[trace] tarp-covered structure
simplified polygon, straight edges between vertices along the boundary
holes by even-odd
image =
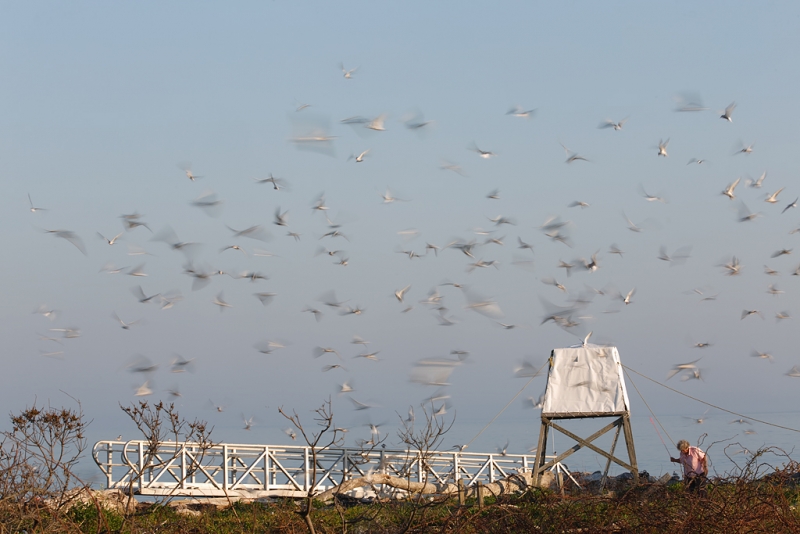
[[[535,481],[545,470],[559,468],[561,461],[582,448],[589,448],[607,459],[603,477],[604,483],[612,462],[631,472],[634,482],[638,482],[638,470],[630,421],[630,406],[618,349],[612,346],[602,346],[585,343],[577,346],[552,350],[549,362],[549,370],[541,416],[541,427],[537,450],[537,457],[534,475]],[[587,437],[581,437],[561,426],[559,419],[585,419],[615,417],[614,421]],[[546,455],[547,436],[550,430],[557,431],[575,441],[575,445],[548,462]],[[609,431],[615,431],[610,450],[603,450],[592,442]],[[620,433],[624,435],[629,461],[625,461],[614,455]]]
[[[629,412],[629,403],[621,366],[618,349],[614,347],[588,345],[566,348],[554,349],[551,354],[550,366],[542,413],[551,416],[566,415],[573,416],[602,414],[611,415]]]

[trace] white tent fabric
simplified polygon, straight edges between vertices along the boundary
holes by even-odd
[[[587,344],[579,347],[553,349],[551,358],[542,415],[620,414],[628,411],[630,406],[628,398],[618,351],[616,347],[609,347]]]

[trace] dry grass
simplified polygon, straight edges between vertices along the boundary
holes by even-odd
[[[756,478],[750,477],[760,469],[745,469],[737,476],[713,480],[705,497],[687,492],[682,484],[647,484],[614,488],[608,494],[594,494],[587,490],[573,492],[563,495],[549,490],[533,489],[523,494],[498,499],[488,498],[482,509],[473,501],[460,508],[454,499],[436,501],[422,500],[363,503],[341,500],[331,505],[316,504],[312,517],[316,531],[322,533],[408,533],[429,532],[456,533],[558,532],[715,533],[800,533],[800,515],[796,507],[800,498],[800,472],[796,463],[791,462]],[[20,506],[4,501],[0,504],[0,532],[75,532],[178,533],[197,532],[222,533],[265,532],[303,533],[309,531],[302,516],[303,504],[288,499],[267,503],[238,504],[223,510],[210,506],[196,505],[190,510],[155,504],[141,504],[125,518],[118,512],[103,511],[91,504],[77,506],[69,510],[52,509],[39,503],[30,503]],[[751,467],[763,465],[757,461],[770,451],[766,449],[752,456]]]

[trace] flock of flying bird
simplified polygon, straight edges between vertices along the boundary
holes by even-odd
[[[112,248],[126,242],[129,257],[142,260],[123,268],[106,261],[100,272],[130,276],[140,281],[152,279],[145,265],[148,252],[141,243],[150,241],[181,255],[182,273],[188,278],[187,289],[193,293],[217,283],[224,276],[250,283],[252,296],[264,306],[279,305],[281,294],[259,288],[271,276],[260,270],[224,270],[199,261],[201,244],[182,240],[172,227],[153,228],[144,215],[134,212],[120,215],[121,229],[113,235],[98,232],[96,237]],[[271,225],[261,221],[244,228],[227,227],[229,242],[215,244],[217,256],[226,259],[237,253],[242,260],[265,260],[276,255],[264,248],[273,237],[269,227],[279,228],[282,238],[299,246],[313,241],[313,256],[304,255],[301,261],[319,261],[326,258],[336,267],[346,268],[352,261],[345,249],[355,238],[346,222],[336,222],[324,193],[309,201],[316,235],[293,228],[289,213],[274,201]],[[589,316],[586,308],[599,296],[612,300],[605,313],[614,313],[636,304],[636,287],[598,289],[585,284],[585,291],[571,292],[558,272],[569,278],[576,272],[596,273],[607,257],[623,258],[626,252],[614,242],[605,251],[547,266],[539,264],[536,269],[548,271],[538,281],[557,290],[542,288],[541,302],[545,310],[539,325],[555,325],[582,339]],[[416,229],[397,232],[403,244],[393,250],[411,261],[435,261],[440,255],[449,254],[464,259],[463,270],[453,274],[453,278],[479,270],[498,271],[506,265],[487,256],[510,245],[516,248],[512,265],[532,272],[535,249],[514,216],[499,216],[486,218],[490,229],[474,228],[474,236],[436,243],[429,241],[415,249],[408,244],[421,234]],[[398,303],[397,314],[423,308],[442,327],[455,327],[460,321],[447,304],[460,293],[464,303],[461,309],[479,314],[502,330],[532,327],[507,321],[499,303],[466,284],[447,280],[434,284],[423,299],[409,300],[412,284],[406,284],[379,298],[392,298]],[[411,381],[436,389],[421,403],[436,415],[444,415],[451,406],[448,390],[454,370],[471,359],[469,351],[455,347],[447,357],[418,359],[411,368]],[[369,312],[366,307],[339,298],[333,289],[319,296],[317,304],[283,311],[301,321],[306,313],[319,322],[329,313],[352,318]],[[336,138],[322,125],[296,131],[288,140],[305,153],[330,154]],[[556,215],[543,221],[536,229],[551,247],[562,247],[565,254],[572,245],[570,221]],[[179,289],[152,293],[136,282],[130,290],[136,302],[166,310],[180,307],[185,297]],[[142,397],[155,394],[152,377],[159,367],[145,356],[135,355],[123,368],[142,377],[132,393]],[[43,356],[62,357],[69,340],[82,336],[79,327],[55,325],[39,338],[52,346],[40,352]],[[315,346],[310,355],[325,361],[321,372],[348,372],[341,346]],[[341,125],[382,135],[388,128],[388,113],[372,117],[352,116],[340,120]],[[743,186],[758,192],[765,184],[766,172],[756,179],[735,179],[720,190],[720,197],[736,200]],[[703,380],[699,357],[689,362],[674,364],[666,379]],[[211,217],[219,217],[224,201],[214,193],[203,193],[190,203]],[[39,221],[35,223],[44,233],[69,242],[82,253],[89,255],[85,242],[75,231],[47,228]],[[335,393],[348,397],[356,412],[368,411],[376,406],[358,396],[351,379],[345,379]],[[271,175],[253,179],[253,188],[271,188],[277,196],[291,191],[291,180]],[[692,246],[684,246],[671,251],[662,246],[656,259],[678,267],[691,258]],[[353,333],[352,344],[360,349],[353,359],[369,363],[382,360],[381,350],[372,350],[369,341]],[[255,342],[252,349],[264,355],[290,350],[288,341],[273,337]],[[780,198],[785,186],[765,195],[764,202],[780,207],[779,216],[797,207],[799,198],[790,201]],[[417,132],[432,128],[434,123],[415,112],[401,121],[408,130]],[[208,305],[218,307],[221,314],[237,306],[220,288],[207,298]],[[719,266],[722,276],[735,277],[743,273],[739,257],[732,256]],[[169,366],[172,374],[195,370],[195,360],[176,355]],[[541,371],[540,365],[527,359],[513,372],[516,377],[534,377]],[[121,329],[147,328],[141,321],[120,317],[114,309],[108,313]],[[680,102],[676,112],[699,113],[707,109],[696,99],[688,98]],[[514,106],[507,111],[508,120],[535,118],[536,110]],[[561,144],[568,165],[588,165],[589,159]],[[747,224],[765,215],[740,204],[737,220]],[[377,158],[369,148],[350,155],[347,161],[359,165]],[[387,190],[374,200],[386,204],[413,202]],[[602,121],[598,128],[616,131],[626,130],[628,119]],[[466,148],[485,161],[495,158],[498,154],[472,143]],[[368,421],[369,437],[360,443],[373,443],[385,434],[375,422]],[[179,164],[187,184],[208,179],[195,174],[189,164]],[[60,313],[44,304],[34,311],[55,323]],[[654,158],[669,158],[669,138],[659,140]],[[455,163],[443,160],[440,170],[466,176],[464,169]],[[744,309],[740,321],[764,318],[764,310]],[[350,83],[358,77],[358,69],[340,65],[343,77]],[[567,209],[592,210],[591,203],[577,197]],[[731,103],[718,118],[732,123],[736,103]],[[645,230],[623,214],[627,230],[636,234]],[[666,199],[639,189],[646,202],[664,203]],[[258,418],[241,413],[244,429],[251,430]],[[484,194],[488,203],[501,200],[499,189]],[[47,210],[36,205],[29,194],[29,209],[35,216]],[[562,294],[569,297],[565,306],[551,303],[550,298]],[[702,302],[715,300],[716,296],[695,288]],[[790,312],[782,309],[773,316],[780,322],[791,318]],[[755,350],[751,356],[773,362],[773,355]],[[526,405],[541,408],[542,398],[528,397]],[[750,144],[735,152],[746,157],[755,150]],[[778,297],[785,292],[772,283],[767,292]],[[296,114],[306,113],[311,104],[300,103],[295,109]],[[501,232],[519,229],[518,235],[508,241]],[[692,344],[702,351],[712,345],[708,340]],[[794,366],[785,374],[800,378],[800,367]],[[791,254],[791,248],[775,251],[773,258]],[[208,400],[215,411],[224,412],[226,407]],[[703,165],[705,160],[692,158],[687,165]],[[766,276],[779,276],[778,272],[765,266]],[[413,422],[415,413],[412,407],[404,421]],[[181,396],[178,387],[169,390],[170,396]],[[291,440],[298,438],[292,429],[285,430]],[[282,292],[290,293],[293,288],[282,285]],[[800,266],[792,274],[800,277]]]

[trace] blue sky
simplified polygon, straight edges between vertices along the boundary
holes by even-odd
[[[505,3],[497,7],[459,2],[343,3],[240,2],[234,6],[207,2],[112,4],[97,2],[44,3],[6,2],[0,28],[0,152],[3,296],[0,306],[6,365],[0,400],[9,411],[34,402],[70,403],[61,390],[81,400],[99,438],[130,431],[116,404],[133,402],[135,389],[148,378],[125,370],[137,353],[161,365],[149,379],[156,400],[178,386],[184,414],[209,419],[221,428],[217,440],[285,441],[277,406],[309,410],[331,395],[344,424],[390,421],[436,389],[408,381],[417,362],[464,350],[471,354],[451,375],[450,402],[466,425],[487,422],[525,382],[512,374],[524,357],[542,364],[553,347],[572,345],[586,332],[618,346],[623,363],[662,381],[674,364],[700,358],[705,381],[670,381],[673,387],[739,412],[784,410],[797,400],[795,380],[784,374],[800,361],[795,352],[794,319],[775,320],[776,312],[797,311],[796,254],[770,258],[776,250],[794,248],[800,211],[780,211],[797,196],[797,6],[790,3],[681,2],[658,6],[635,3]],[[217,275],[208,287],[193,292],[183,256],[138,227],[110,247],[96,236],[123,233],[120,215],[139,212],[156,234],[169,225],[182,240],[203,243],[195,264],[232,273],[259,271],[270,277],[259,283]],[[574,333],[540,321],[546,314],[541,298],[562,306],[588,286],[605,290],[584,311]],[[647,383],[637,385],[658,413],[691,415],[706,408]],[[298,149],[289,139],[305,124],[330,124],[332,155]],[[478,246],[473,260],[453,248],[410,261],[399,249],[425,254],[425,245],[486,240],[479,227],[505,243]],[[443,282],[457,282],[498,304],[509,330],[467,308],[464,292]],[[184,298],[169,310],[135,301],[129,290],[140,284],[147,294],[179,291]],[[539,227],[553,215],[570,222],[571,248],[547,238]],[[324,215],[310,208],[323,191],[331,218],[351,240],[320,238],[329,231]],[[441,326],[431,306],[420,303],[437,286],[455,326]],[[600,269],[567,276],[557,263],[589,257],[597,252]],[[318,300],[329,290],[365,313],[342,317]],[[707,111],[677,114],[675,96],[686,92],[700,94]],[[385,132],[340,124],[346,117],[387,115]],[[215,218],[188,204],[209,190],[225,202]],[[261,224],[273,235],[268,242],[234,238],[225,225],[238,229]],[[347,379],[354,384],[353,398],[381,406],[358,414],[337,387]],[[321,371],[335,356],[312,357],[316,346],[337,348],[348,370]],[[661,246],[670,251],[691,245],[691,257],[681,266],[658,260]],[[108,263],[130,268],[144,262],[147,278],[97,272]],[[195,360],[195,373],[168,373],[173,352]],[[43,230],[72,230],[85,242],[86,254]],[[417,111],[433,122],[421,132],[410,132],[400,119]],[[39,340],[51,328],[80,327],[77,339]],[[359,359],[353,335],[367,339],[382,361]],[[276,207],[288,212],[288,230],[302,234],[297,242],[271,221]],[[536,413],[516,402],[504,417],[535,422]],[[265,356],[252,347],[263,340],[282,340],[287,346]],[[284,191],[253,182],[271,174],[288,182]],[[242,414],[256,416],[258,435],[240,432]],[[528,120],[505,114],[514,104],[537,112]],[[739,257],[743,274],[727,277],[722,264]],[[627,307],[610,295],[636,287],[633,303]],[[761,218],[737,223],[741,201]],[[589,160],[568,164],[560,142]],[[316,249],[345,250],[346,267]],[[34,312],[41,304],[61,312],[54,322]],[[540,377],[520,397],[538,396],[545,384]],[[465,271],[477,259],[499,261],[498,266]],[[598,129],[600,122],[626,119],[622,130]],[[232,307],[221,312],[212,302],[221,290]],[[252,296],[255,291],[278,294],[267,307]],[[309,305],[326,312],[320,323],[301,311]],[[655,156],[660,139],[670,139],[667,159]],[[718,119],[725,107],[736,101],[732,123]],[[462,166],[465,176],[440,169],[445,160]],[[735,200],[719,194],[739,176]],[[569,295],[541,281],[551,276],[566,285]],[[192,183],[179,167],[186,161],[200,178]],[[140,324],[123,331],[111,313]],[[155,256],[128,256],[129,245],[142,247]],[[387,187],[406,202],[382,203]],[[502,214],[517,224],[497,226],[489,220]],[[764,202],[766,195],[784,187],[775,206]],[[753,350],[772,353],[775,363],[750,356]],[[767,171],[761,190],[745,184]],[[629,232],[623,213],[645,230]],[[30,213],[27,195],[47,211]],[[250,255],[219,249],[239,243]],[[409,284],[404,305],[392,295]],[[411,228],[420,234],[409,241],[397,233]],[[534,251],[516,249],[518,237],[534,246]],[[471,146],[498,154],[482,160]],[[718,300],[701,303],[695,287]],[[647,202],[642,189],[669,202]],[[209,400],[227,406],[221,415],[211,409]],[[576,199],[591,204],[585,209],[567,207]],[[609,253],[612,242],[626,252],[622,257]],[[358,69],[346,80],[339,65]],[[252,256],[254,248],[269,251],[274,257]],[[740,319],[744,308],[764,314]],[[369,149],[362,163],[347,159]],[[634,412],[646,409],[631,393]],[[753,153],[732,155],[752,143]],[[785,293],[767,294],[771,283]],[[40,355],[63,350],[60,359]],[[764,275],[765,264],[781,275]]]

